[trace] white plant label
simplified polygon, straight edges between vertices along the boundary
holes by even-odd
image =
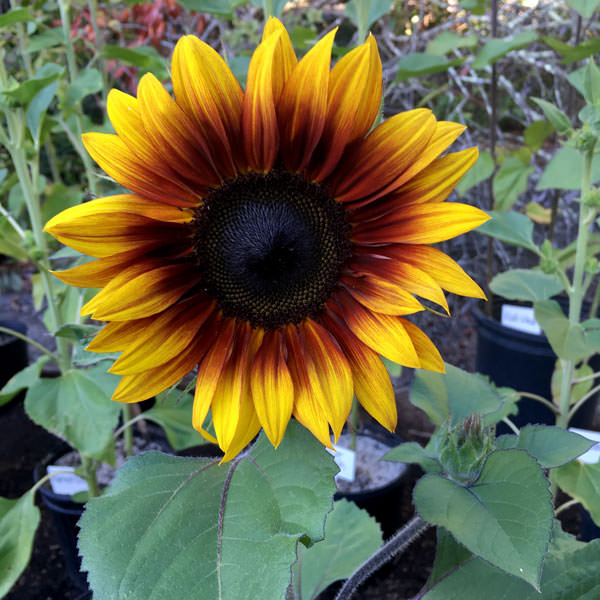
[[[502,305],[501,320],[501,324],[509,328],[533,334],[540,335],[542,331],[534,316],[534,309],[530,307],[526,307],[507,304]]]
[[[595,464],[600,462],[600,432],[574,428],[569,428],[570,431],[597,443],[589,449],[589,450],[576,459],[582,462],[589,464]]]
[[[71,496],[77,493],[87,491],[88,487],[86,481],[82,478],[74,474],[75,467],[52,465],[47,466],[47,473],[52,474],[58,472],[62,472],[50,478],[50,482],[53,492],[57,494]]]
[[[335,477],[336,481],[339,479],[343,479],[352,482],[355,478],[356,453],[353,450],[333,444],[335,452],[328,448],[326,449],[334,458],[334,460],[340,469],[340,472]]]

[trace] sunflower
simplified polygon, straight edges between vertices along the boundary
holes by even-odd
[[[326,446],[339,436],[350,411],[354,393],[363,407],[386,428],[394,430],[397,418],[393,389],[380,355],[408,367],[444,371],[443,361],[430,339],[404,316],[424,309],[417,296],[448,308],[444,291],[476,297],[485,295],[456,262],[431,245],[473,229],[488,219],[486,213],[467,205],[443,202],[457,182],[478,158],[476,147],[439,157],[465,128],[460,124],[437,121],[429,109],[419,109],[397,114],[373,128],[382,96],[382,66],[373,36],[329,68],[335,30],[326,35],[298,62],[283,23],[271,17],[251,59],[245,92],[217,52],[194,36],[180,38],[171,57],[174,99],[151,73],[141,77],[136,98],[116,90],[109,92],[107,111],[117,134],[87,133],[82,140],[99,167],[131,192],[97,199],[63,211],[48,222],[45,229],[64,244],[98,259],[55,274],[64,282],[77,286],[103,288],[81,311],[108,322],[87,348],[95,352],[122,352],[109,371],[122,376],[112,399],[125,403],[142,401],[168,388],[198,366],[192,425],[224,450],[226,461],[238,454],[262,428],[274,446],[279,444],[292,415]],[[210,409],[217,440],[202,428]]]

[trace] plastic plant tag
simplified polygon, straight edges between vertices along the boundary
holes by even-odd
[[[47,473],[52,474],[57,472],[61,472],[50,479],[51,486],[54,493],[62,495],[72,496],[77,493],[87,491],[88,487],[86,481],[82,478],[74,474],[75,467],[52,465],[47,466]]]
[[[576,459],[582,463],[593,464],[600,462],[600,432],[575,428],[569,428],[569,431],[580,435],[597,443],[587,451]]]
[[[506,327],[528,333],[539,335],[543,332],[535,317],[533,308],[507,304],[502,305],[501,322]]]
[[[334,460],[340,469],[339,473],[335,476],[335,480],[342,479],[352,482],[355,478],[355,474],[356,452],[350,449],[342,447],[336,444],[332,444],[335,451],[327,448],[327,450],[334,458]]]

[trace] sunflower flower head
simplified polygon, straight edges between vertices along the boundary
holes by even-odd
[[[197,367],[192,425],[224,450],[226,461],[235,456],[263,429],[274,446],[279,445],[292,415],[328,447],[339,435],[351,409],[353,395],[378,422],[393,431],[397,418],[393,389],[380,355],[405,366],[443,371],[443,361],[430,339],[405,316],[424,309],[417,296],[448,308],[444,291],[483,298],[482,291],[453,260],[431,245],[473,229],[489,218],[482,211],[467,205],[444,202],[456,183],[478,158],[475,147],[439,157],[464,129],[462,125],[437,120],[427,108],[396,114],[373,129],[382,94],[382,70],[376,43],[372,36],[329,68],[335,30],[327,34],[298,62],[284,25],[271,17],[250,63],[245,92],[217,52],[192,35],[178,41],[172,58],[173,98],[151,73],[141,77],[136,98],[113,89],[108,96],[108,113],[117,134],[85,133],[84,144],[101,169],[132,193],[102,197],[64,211],[49,221],[45,229],[64,244],[98,259],[55,274],[70,285],[103,288],[81,311],[108,323],[87,348],[99,352],[122,352],[110,371],[122,376],[112,399],[132,403],[154,396]],[[210,409],[217,440],[202,428]]]

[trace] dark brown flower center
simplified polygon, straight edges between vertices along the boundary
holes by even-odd
[[[289,323],[297,323],[307,317],[316,315],[328,299],[350,254],[350,229],[343,206],[332,199],[323,186],[308,181],[300,175],[282,171],[272,171],[267,174],[250,173],[226,182],[208,195],[192,221],[195,251],[206,291],[215,298],[226,316],[247,320],[253,327],[276,328]]]

